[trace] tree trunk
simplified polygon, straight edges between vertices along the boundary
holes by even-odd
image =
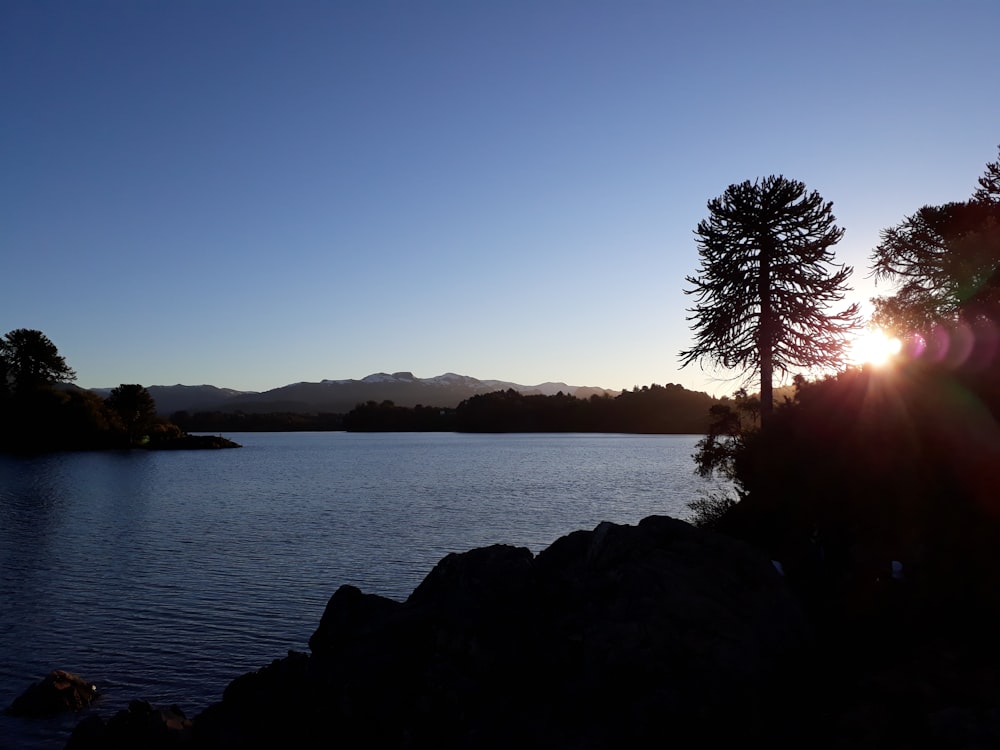
[[[760,360],[760,418],[762,427],[768,422],[773,410],[773,357],[774,325],[771,301],[770,264],[773,248],[773,242],[764,242],[761,246],[758,282],[758,293],[760,301],[760,319],[758,349]]]
[[[771,359],[770,347],[769,346],[765,356],[765,352],[762,347],[761,354],[760,414],[761,424],[762,428],[768,422],[773,410],[773,369]]]

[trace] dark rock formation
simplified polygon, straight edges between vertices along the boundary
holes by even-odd
[[[9,715],[38,717],[51,715],[67,711],[78,711],[87,707],[97,698],[98,692],[96,687],[77,675],[61,670],[53,670],[40,681],[29,686],[6,710]]]
[[[183,435],[183,436],[153,441],[147,446],[151,450],[177,450],[210,449],[237,448],[241,446],[237,443],[224,437],[213,435]]]
[[[536,557],[527,549],[498,545],[445,556],[403,604],[344,585],[334,593],[310,642],[311,655],[297,652],[231,682],[219,703],[169,732],[172,721],[143,704],[135,704],[106,724],[99,719],[81,723],[69,746],[75,749],[128,747],[263,748],[277,747],[504,748],[517,747],[588,748],[665,746],[694,738],[703,743],[771,741],[780,744],[789,725],[786,714],[798,686],[786,691],[784,676],[810,638],[801,612],[771,562],[744,544],[667,517],[649,517],[636,526],[603,525],[563,537]]]
[[[310,643],[311,655],[295,652],[231,683],[218,703],[195,718],[191,747],[218,748],[345,746],[466,748],[659,746],[697,735],[704,741],[776,737],[785,668],[808,640],[803,616],[770,561],[743,544],[666,517],[649,517],[637,526],[603,525],[563,537],[536,557],[526,549],[499,545],[446,556],[403,604],[344,585],[333,595]],[[106,739],[77,748],[115,746]]]
[[[190,742],[192,733],[192,723],[176,705],[162,710],[154,708],[147,701],[133,700],[127,709],[120,711],[106,724],[99,716],[93,715],[78,724],[66,746],[67,750],[98,747],[116,750],[130,750],[137,747],[146,750],[157,750],[187,746]]]

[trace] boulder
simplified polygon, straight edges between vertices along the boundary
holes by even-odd
[[[118,712],[107,722],[94,714],[77,725],[66,746],[66,750],[87,750],[91,748],[110,748],[125,750],[133,748],[143,748],[147,750],[161,750],[189,746],[192,733],[192,723],[179,707],[155,708],[146,701],[134,700],[129,703],[128,708]]]
[[[333,595],[310,643],[312,654],[293,654],[231,684],[222,701],[195,719],[194,745],[213,748],[306,747],[322,738],[331,745],[460,748],[651,746],[697,735],[704,741],[770,739],[785,710],[786,669],[810,642],[804,616],[769,559],[745,544],[667,517],[651,517],[634,526],[603,523],[592,531],[573,532],[534,557],[528,549],[498,545],[445,556],[403,604],[343,586]]]
[[[89,706],[98,696],[97,687],[77,675],[61,670],[53,670],[40,681],[31,685],[6,708],[6,713],[16,716],[46,716],[68,711],[79,711]]]

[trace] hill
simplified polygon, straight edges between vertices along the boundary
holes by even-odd
[[[388,400],[399,406],[413,407],[419,405],[450,408],[475,395],[510,389],[526,395],[554,395],[559,392],[587,399],[592,395],[617,395],[617,391],[596,387],[573,386],[559,382],[548,382],[537,385],[524,385],[498,380],[480,380],[472,377],[451,373],[425,379],[415,377],[411,372],[374,373],[362,379],[326,380],[319,382],[300,382],[261,392],[248,392],[216,387],[211,385],[192,386],[180,385],[147,387],[156,402],[158,414],[168,416],[179,411],[198,412],[216,411],[254,414],[279,412],[311,414],[326,413],[346,413],[359,404],[375,401],[379,403]],[[92,389],[104,397],[111,391],[107,389]]]

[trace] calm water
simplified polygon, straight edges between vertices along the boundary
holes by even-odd
[[[688,517],[686,503],[707,486],[693,474],[694,436],[264,433],[233,435],[245,448],[232,451],[66,454],[32,458],[0,457],[0,707],[8,705],[25,687],[55,667],[71,670],[98,684],[104,695],[97,710],[108,716],[137,696],[158,704],[177,703],[190,716],[217,699],[228,681],[293,649],[304,650],[330,596],[340,584],[351,583],[366,591],[403,600],[444,554],[498,542],[526,546],[536,552],[571,530],[595,527],[602,519],[631,524],[652,513]],[[0,716],[0,748],[60,748],[80,716],[51,720],[26,720]]]

